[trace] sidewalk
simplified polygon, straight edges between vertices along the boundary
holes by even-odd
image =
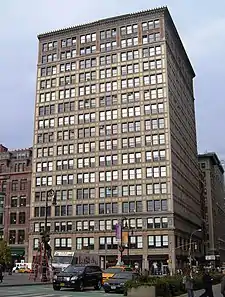
[[[41,285],[49,284],[49,281],[48,283],[44,283],[39,280],[41,279],[39,279],[36,281],[32,280],[34,279],[29,279],[30,274],[11,274],[13,275],[4,274],[3,282],[1,283],[0,284],[0,288],[3,287],[23,286]]]
[[[222,297],[221,293],[220,292],[220,284],[213,286],[214,297]],[[195,291],[194,293],[194,297],[200,297],[201,295],[204,291],[205,290],[198,290],[200,291]],[[182,294],[184,295],[178,296],[181,297],[187,297],[187,294]]]

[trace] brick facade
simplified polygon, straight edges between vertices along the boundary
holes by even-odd
[[[5,193],[4,206],[4,230],[3,234],[4,238],[8,243],[11,248],[13,260],[19,260],[21,256],[25,255],[25,260],[26,258],[28,245],[27,247],[29,231],[30,203],[31,181],[32,159],[32,148],[11,151],[2,145],[0,145],[0,192]]]

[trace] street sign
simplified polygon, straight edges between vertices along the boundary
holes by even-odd
[[[206,255],[205,258],[207,260],[211,260],[212,261],[216,260],[216,256],[214,255]]]

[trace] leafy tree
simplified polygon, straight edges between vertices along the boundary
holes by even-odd
[[[6,264],[6,265],[11,263],[11,251],[9,246],[7,246],[7,242],[5,240],[1,240],[0,243],[0,264]]]

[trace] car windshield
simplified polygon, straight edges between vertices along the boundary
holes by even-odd
[[[107,273],[111,273],[114,274],[118,273],[122,271],[122,268],[108,268],[103,272]]]
[[[67,267],[63,272],[70,273],[76,273],[84,271],[84,268],[86,267],[82,266],[75,266],[71,265]]]
[[[54,256],[52,262],[54,264],[71,264],[72,260],[72,257],[70,256]]]
[[[113,278],[118,279],[123,279],[132,280],[132,273],[118,273],[116,274],[115,274]]]

